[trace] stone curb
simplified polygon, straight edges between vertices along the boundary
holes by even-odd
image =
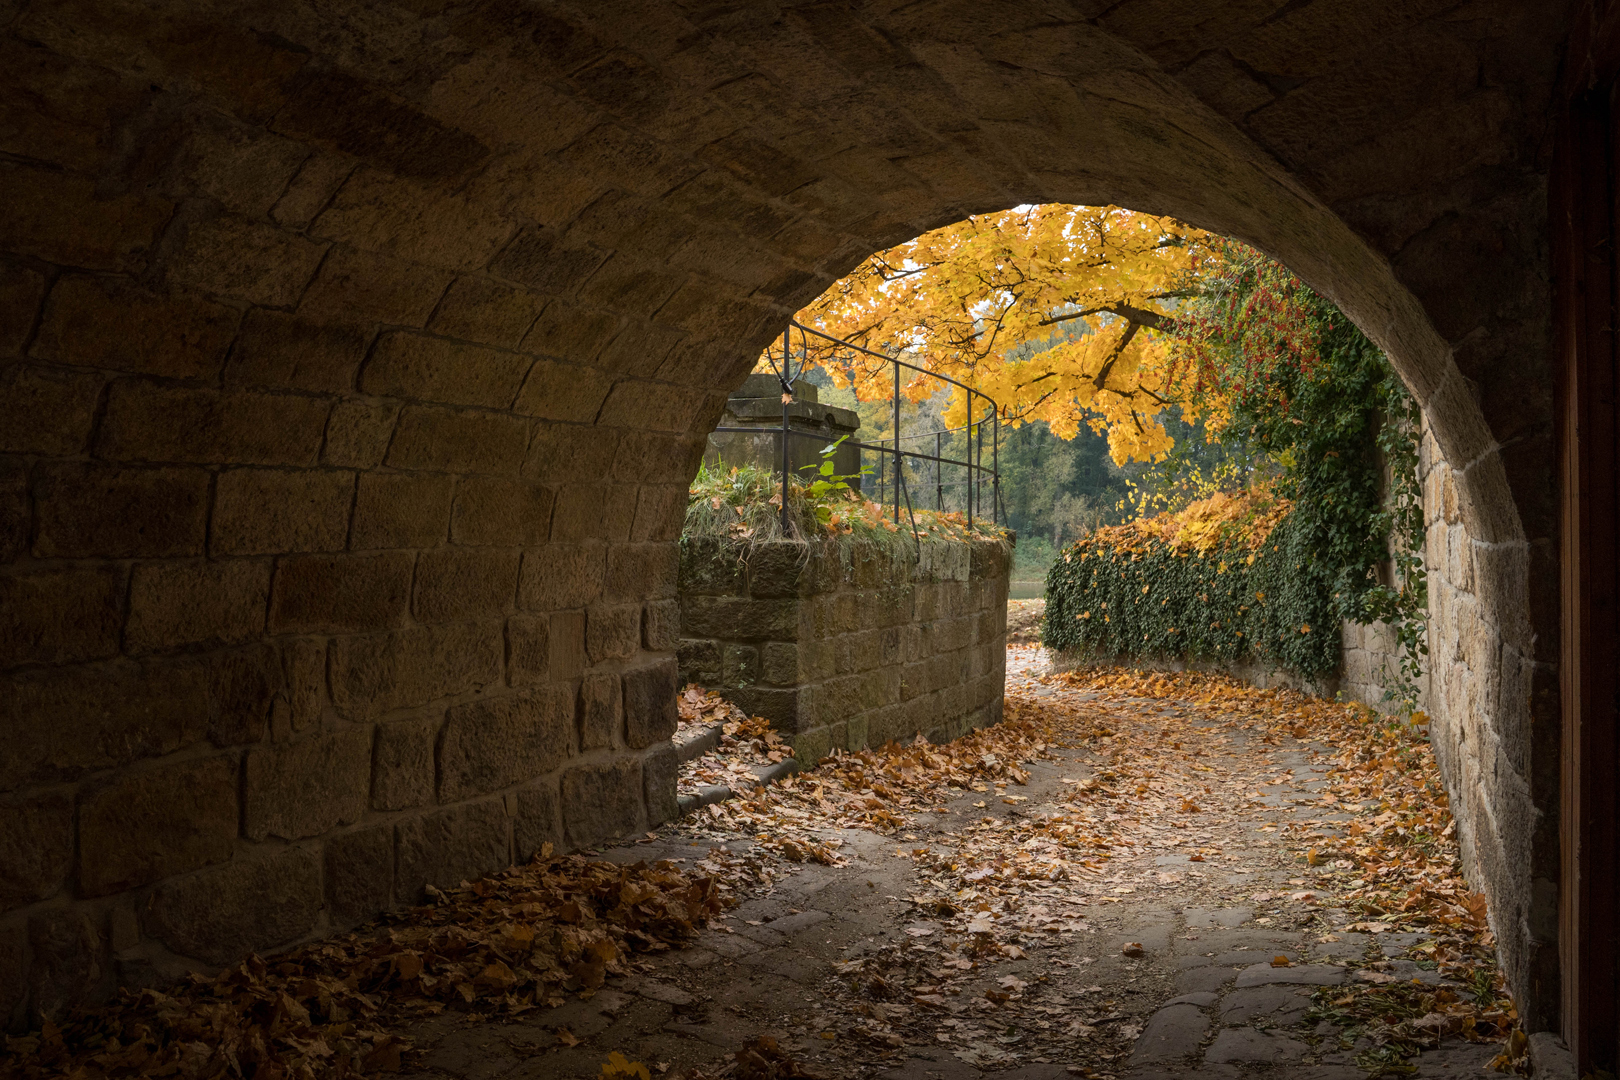
[[[723,729],[721,725],[716,724],[688,740],[676,744],[677,755],[679,764],[684,764],[706,753],[719,747]]]
[[[725,801],[737,797],[738,793],[726,785],[706,785],[695,794],[678,796],[677,802],[679,816],[686,816],[703,806]],[[790,757],[758,771],[754,774],[759,784],[768,785],[783,779],[800,771],[801,767],[797,759]],[[700,756],[694,753],[692,757]]]

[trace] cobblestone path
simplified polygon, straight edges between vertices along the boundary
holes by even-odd
[[[1073,874],[1000,913],[1029,925],[1013,955],[979,963],[944,947],[943,934],[912,901],[925,866],[909,854],[920,844],[948,851],[970,834],[965,825],[1035,815],[1072,797],[1073,785],[1107,766],[1106,747],[1088,746],[1034,766],[1022,800],[963,793],[939,812],[915,815],[903,840],[858,830],[837,830],[846,866],[801,865],[757,892],[691,947],[660,954],[591,998],[503,1024],[471,1023],[449,1013],[409,1033],[423,1053],[411,1055],[410,1070],[465,1080],[595,1078],[613,1050],[671,1078],[696,1065],[720,1071],[729,1052],[762,1035],[772,1037],[808,1071],[824,1078],[883,1077],[889,1080],[1041,1080],[1072,1076],[1190,1080],[1273,1077],[1306,1080],[1352,1080],[1369,1075],[1365,1050],[1330,1020],[1312,1018],[1313,996],[1355,980],[1440,982],[1433,964],[1422,961],[1422,934],[1347,932],[1353,917],[1331,905],[1345,869],[1306,866],[1283,826],[1305,820],[1330,837],[1357,808],[1326,805],[1317,796],[1333,747],[1272,739],[1192,702],[1145,698],[1113,704],[1114,739],[1173,750],[1189,767],[1200,805],[1182,820],[1121,821],[1122,843],[1098,874]],[[1484,1077],[1498,1047],[1449,1039],[1409,1063],[1420,1077]],[[619,861],[664,858],[701,863],[714,840],[689,824],[604,854]],[[1038,678],[1040,651],[1017,647],[1009,652],[1009,691],[1083,705],[1088,695]],[[749,841],[733,840],[727,847],[746,857]]]

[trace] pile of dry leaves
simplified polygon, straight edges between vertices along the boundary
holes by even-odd
[[[694,823],[727,835],[745,834],[790,861],[839,865],[839,838],[816,835],[821,831],[855,827],[889,834],[906,827],[905,814],[934,809],[947,788],[984,790],[986,782],[1023,782],[1028,778],[1019,763],[1047,757],[1054,738],[1051,713],[1009,695],[1003,721],[945,744],[932,744],[919,735],[914,741],[852,752],[836,751],[813,769],[768,786],[732,785],[741,797],[707,807]],[[752,741],[756,754],[774,747],[766,720],[727,723],[728,737]]]
[[[47,1024],[39,1034],[6,1040],[0,1073],[25,1078],[159,1076],[192,1077],[314,1078],[398,1070],[404,1042],[384,1029],[397,1021],[451,1007],[514,1015],[542,1005],[560,1004],[566,991],[591,994],[633,954],[662,950],[691,937],[728,903],[718,878],[684,873],[668,863],[625,866],[575,856],[556,860],[548,851],[527,867],[514,868],[436,895],[436,903],[394,915],[359,932],[320,942],[269,962],[255,956],[211,979],[198,976],[168,992],[125,992],[108,1007],[82,1012],[61,1025]]]

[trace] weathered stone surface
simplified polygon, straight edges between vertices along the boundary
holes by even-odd
[[[679,760],[675,747],[667,743],[653,747],[642,759],[643,795],[649,826],[654,827],[679,817],[679,810],[676,793],[676,779],[679,766]]]
[[[292,556],[279,561],[271,594],[269,625],[273,633],[340,633],[386,629],[399,625],[406,615],[416,557],[407,551],[358,554]]]
[[[421,553],[417,558],[413,615],[422,623],[503,615],[511,608],[516,587],[521,553],[515,549],[449,547]]]
[[[380,396],[491,408],[504,408],[511,404],[532,362],[532,356],[418,333],[391,332],[381,335],[362,374],[360,389],[366,393]]]
[[[622,730],[623,712],[620,675],[612,672],[587,673],[581,684],[579,712],[580,750],[587,750],[611,747]]]
[[[118,279],[70,275],[59,280],[47,299],[44,319],[30,355],[71,365],[183,378],[209,378],[217,374],[240,317],[235,309],[176,292],[166,295],[147,292]]]
[[[330,918],[340,926],[360,922],[391,906],[393,897],[394,827],[386,822],[338,834],[326,840],[323,846],[325,901]]]
[[[1166,1006],[1154,1013],[1138,1038],[1130,1058],[1131,1064],[1172,1061],[1186,1058],[1197,1051],[1208,1029],[1208,1020],[1201,1009],[1191,1003]]]
[[[549,842],[556,851],[564,850],[563,818],[557,785],[555,779],[547,778],[520,789],[516,794],[517,813],[513,823],[516,861],[520,864],[534,857]]]
[[[1273,985],[1235,989],[1223,1000],[1220,1014],[1221,1022],[1226,1025],[1253,1024],[1260,1021],[1279,1026],[1288,1026],[1300,1021],[1311,1006],[1311,991],[1299,988]]]
[[[118,654],[125,576],[119,567],[86,566],[77,568],[0,576],[0,668],[32,663],[58,664],[105,658]]]
[[[663,600],[645,604],[643,619],[643,647],[653,652],[672,652],[678,650],[680,643],[680,610],[678,600]]]
[[[25,1027],[24,1008],[27,1001],[32,970],[29,953],[26,920],[18,918],[8,924],[0,923],[0,1026],[8,1031]]]
[[[439,744],[439,800],[446,803],[502,789],[539,776],[558,767],[572,752],[575,728],[573,691],[567,687],[550,687],[517,692],[450,708]]]
[[[237,756],[223,755],[123,775],[81,796],[79,816],[80,854],[79,889],[86,896],[99,896],[154,882],[230,858],[238,833]]]
[[[1235,984],[1238,989],[1271,984],[1322,985],[1338,985],[1344,981],[1344,968],[1328,965],[1296,965],[1288,967],[1273,967],[1268,963],[1250,966],[1240,972]]]
[[[552,681],[568,681],[580,676],[585,666],[585,638],[586,628],[584,612],[557,612],[549,617],[547,630],[550,665],[549,675]]]
[[[324,465],[373,469],[383,461],[399,412],[399,407],[390,403],[359,400],[345,400],[337,403],[330,414],[322,456]]]
[[[6,874],[0,877],[0,912],[50,897],[61,889],[72,867],[74,851],[72,799],[62,791],[30,796],[0,796],[0,865],[6,866]]]
[[[1212,1063],[1262,1063],[1281,1064],[1300,1060],[1308,1051],[1308,1045],[1298,1040],[1245,1028],[1229,1028],[1221,1031],[1205,1053],[1205,1060]]]
[[[210,535],[211,552],[222,555],[249,555],[342,550],[346,543],[354,484],[353,474],[345,471],[309,470],[237,469],[223,472],[217,481]]]
[[[431,804],[434,799],[436,771],[435,750],[444,721],[443,710],[431,710],[424,715],[380,722],[377,726],[371,782],[371,806],[378,810],[400,810]]]
[[[216,562],[158,563],[135,566],[132,574],[128,620],[125,632],[127,649],[135,654],[205,644],[238,644],[263,634],[270,586],[270,562],[262,560],[229,560]]]
[[[609,839],[625,835],[639,828],[643,820],[642,766],[638,758],[620,758],[609,764],[576,766],[563,774],[561,787],[567,841],[572,848],[588,847]]]
[[[506,622],[506,638],[508,681],[512,687],[531,686],[548,681],[550,673],[549,618],[545,616],[525,615],[513,615]]]
[[[395,897],[398,903],[418,903],[426,885],[448,887],[506,866],[510,862],[509,823],[504,801],[499,798],[438,810],[396,825]]]
[[[544,544],[549,536],[553,496],[550,488],[534,481],[476,477],[463,479],[457,488],[451,525],[452,538],[457,544],[509,546],[528,546]]]
[[[610,660],[622,660],[634,656],[640,644],[640,628],[641,610],[639,605],[618,605],[598,604],[586,609],[586,651],[591,664],[595,664]]]
[[[426,548],[438,545],[446,540],[452,493],[452,478],[433,474],[367,473],[359,477],[349,543],[353,550],[389,548]]]
[[[251,950],[263,952],[295,941],[313,929],[323,904],[321,854],[315,848],[294,848],[255,858],[242,858],[202,872],[166,881],[152,893],[142,919],[146,930],[178,954],[215,964],[225,964]]]
[[[78,456],[87,450],[96,407],[103,380],[95,374],[64,371],[52,368],[31,368],[19,364],[0,370],[0,451],[15,453],[35,453],[59,456]]]
[[[623,677],[623,686],[626,742],[630,747],[643,748],[673,737],[678,721],[676,700],[679,678],[678,666],[672,657],[627,670]]]
[[[37,524],[34,553],[42,558],[99,557],[109,558],[193,556],[203,553],[208,499],[208,473],[195,468],[121,468],[100,464],[60,463],[43,467],[36,483],[34,499]]]
[[[247,311],[225,368],[224,384],[341,393],[350,391],[367,343],[366,335],[353,327],[335,326],[293,315],[257,308]]]
[[[357,822],[366,810],[371,783],[372,730],[368,726],[248,751],[243,772],[244,834],[255,841],[273,837],[290,840],[319,835],[337,826]]]
[[[72,1005],[106,990],[110,975],[105,937],[87,911],[77,909],[55,908],[32,916],[28,922],[28,938],[31,966],[29,979],[33,1013],[59,1022]]]
[[[552,611],[581,608],[594,602],[601,594],[606,562],[606,548],[599,545],[566,545],[550,544],[544,550],[526,553],[522,567],[519,591],[519,606],[528,611]]]
[[[398,708],[413,707],[500,682],[504,649],[500,624],[469,623],[429,627],[413,627],[396,632],[334,639],[329,649],[333,705],[345,716],[356,718],[379,715]]]

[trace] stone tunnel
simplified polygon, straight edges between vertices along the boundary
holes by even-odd
[[[1235,236],[1277,256],[1337,303],[1387,352],[1424,407],[1436,462],[1429,498],[1443,505],[1434,626],[1436,740],[1516,994],[1533,1031],[1558,1025],[1558,469],[1548,193],[1554,100],[1574,4],[1345,2],[751,3],[400,0],[373,4],[9,0],[0,19],[0,864],[0,1016],[24,1025],[88,997],[325,934],[418,898],[424,885],[524,860],[545,842],[575,850],[671,816],[676,540],[689,481],[726,398],[791,314],[870,253],[970,214],[1038,202],[1123,204]]]

